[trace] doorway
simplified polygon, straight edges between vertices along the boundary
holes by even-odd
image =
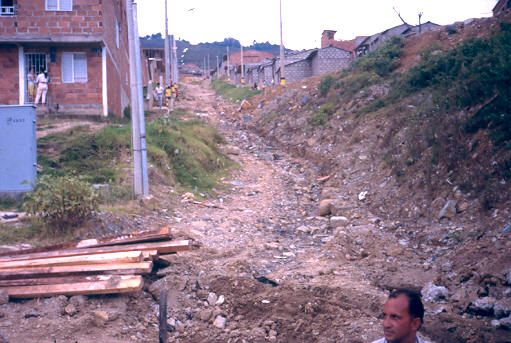
[[[47,54],[43,53],[26,53],[25,56],[25,103],[34,103],[36,92],[36,88],[35,81],[39,73],[47,71]]]

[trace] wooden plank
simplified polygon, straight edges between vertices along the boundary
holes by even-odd
[[[99,254],[137,250],[138,251],[157,250],[159,254],[166,254],[189,250],[190,248],[190,241],[186,240],[178,240],[174,241],[169,241],[149,243],[140,243],[125,245],[92,248],[59,250],[44,252],[40,252],[28,254],[2,257],[0,257],[0,262],[15,261],[28,260],[32,259],[71,256],[90,254]]]
[[[8,293],[10,298],[25,298],[48,297],[60,295],[65,295],[69,296],[78,295],[109,294],[134,292],[142,289],[143,284],[143,280],[141,276],[111,276],[104,280],[89,282],[83,282],[69,283],[50,285],[41,285],[6,287],[0,288]]]
[[[143,259],[143,255],[141,251],[129,251],[127,252],[119,252],[102,254],[84,255],[49,258],[27,260],[23,261],[10,261],[0,262],[0,270],[11,268],[19,268],[49,266],[83,265],[90,264],[113,263],[124,263],[141,262]]]
[[[7,280],[0,280],[0,287],[26,286],[37,285],[46,285],[61,284],[70,283],[87,282],[102,281],[107,280],[114,275],[70,275],[72,276],[58,277],[52,277],[30,278],[17,279]]]
[[[76,248],[82,248],[95,247],[116,245],[147,242],[165,240],[171,239],[170,228],[164,227],[157,231],[148,231],[128,234],[120,236],[95,239],[82,240],[77,244]]]
[[[152,269],[153,263],[149,261],[147,262],[130,263],[108,264],[101,264],[79,265],[64,266],[42,267],[22,268],[0,269],[0,280],[42,277],[71,275],[76,274],[103,274],[116,275],[139,274],[149,274]]]
[[[20,255],[45,252],[57,250],[69,249],[86,248],[117,244],[126,244],[147,242],[167,240],[171,239],[171,229],[167,227],[164,227],[155,231],[145,231],[137,232],[120,236],[114,236],[97,239],[95,239],[96,245],[90,240],[84,240],[77,242],[66,243],[50,246],[26,249],[15,251],[11,251],[0,253],[0,256],[5,257],[11,257]]]

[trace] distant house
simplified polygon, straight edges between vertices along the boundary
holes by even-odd
[[[354,56],[352,51],[340,48],[334,46],[324,47],[326,48],[317,49],[312,55],[312,74],[315,76],[323,75],[324,74],[337,71],[342,70],[348,67],[350,63],[354,60]]]
[[[260,83],[264,85],[272,85],[273,82],[274,84],[274,59],[264,60],[259,66],[258,69],[258,78]]]
[[[265,60],[273,58],[273,54],[264,51],[254,50],[245,50],[243,53],[243,58],[244,74],[246,74],[248,68],[250,65],[252,77],[254,77],[254,73],[253,69],[257,67]],[[226,75],[228,66],[230,69],[229,73],[232,81],[238,84],[241,80],[241,51],[230,53],[228,61],[225,57],[221,65],[221,69]],[[248,82],[246,76],[244,80]],[[259,78],[258,74],[256,78]]]
[[[367,38],[366,36],[359,36],[351,40],[335,40],[335,35],[337,31],[333,30],[324,30],[322,34],[321,41],[321,48],[334,47],[348,51],[352,53],[355,58],[355,51],[357,47],[361,42]]]
[[[387,40],[393,37],[408,37],[412,35],[420,34],[426,32],[436,29],[440,27],[440,25],[433,23],[428,21],[428,22],[415,26],[407,24],[402,24],[388,29],[382,32],[373,35],[366,38],[356,47],[355,52],[357,57],[364,55],[377,49],[383,45]]]
[[[124,2],[120,0],[105,1],[99,0],[37,0],[0,0],[0,63],[2,75],[0,79],[0,104],[29,104],[34,101],[33,94],[28,91],[29,78],[34,74],[47,71],[50,79],[48,95],[52,111],[67,114],[104,115],[111,113],[122,115],[124,109],[129,103],[129,72],[127,23]]]
[[[306,50],[285,55],[285,66],[284,75],[287,83],[293,83],[309,77],[322,75],[326,73],[337,71],[344,69],[354,60],[353,53],[350,51],[332,46],[324,47],[326,48]],[[274,76],[275,80],[279,80],[281,75],[280,66],[280,59],[276,57],[274,65],[275,74]]]
[[[493,9],[493,14],[495,17],[499,16],[508,11],[510,11],[511,7],[511,0],[499,0],[496,5]]]
[[[143,61],[142,63],[143,69],[143,82],[145,85],[151,80],[159,82],[160,77],[164,77],[165,72],[164,51],[164,39],[140,39],[141,53]]]

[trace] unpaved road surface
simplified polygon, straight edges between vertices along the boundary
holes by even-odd
[[[174,189],[153,184],[154,199],[133,213],[108,217],[106,227],[156,228],[162,226],[172,226],[176,238],[194,239],[194,250],[166,257],[170,265],[158,271],[158,276],[147,282],[145,291],[131,296],[61,297],[0,305],[0,332],[12,342],[158,342],[158,297],[162,289],[168,289],[169,342],[369,342],[381,336],[380,313],[387,294],[382,290],[394,286],[418,286],[409,280],[427,281],[432,278],[430,251],[426,242],[417,242],[414,235],[403,231],[397,223],[383,223],[364,208],[349,185],[342,189],[325,189],[322,185],[326,175],[321,175],[314,165],[271,147],[244,127],[246,119],[237,110],[237,106],[227,103],[215,96],[206,82],[185,84],[182,100],[177,105],[190,111],[194,119],[206,120],[221,131],[227,142],[223,149],[240,166],[223,180],[216,196],[205,199],[176,198]],[[346,201],[343,205],[347,218],[328,219],[319,215],[319,200],[328,196],[328,192],[346,193]],[[426,325],[439,319],[435,316],[442,311],[441,305],[427,305]],[[455,331],[458,324],[454,322],[449,327]],[[479,342],[467,339],[455,342]]]

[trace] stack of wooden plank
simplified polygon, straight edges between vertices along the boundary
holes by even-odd
[[[60,295],[105,294],[133,292],[141,289],[143,285],[142,275],[151,273],[153,269],[153,263],[159,255],[170,254],[188,250],[190,245],[188,240],[171,240],[170,228],[163,228],[157,231],[147,231],[122,236],[99,239],[90,239],[71,244],[63,244],[56,246],[23,250],[0,254],[0,291],[5,291],[12,298],[30,298]]]

